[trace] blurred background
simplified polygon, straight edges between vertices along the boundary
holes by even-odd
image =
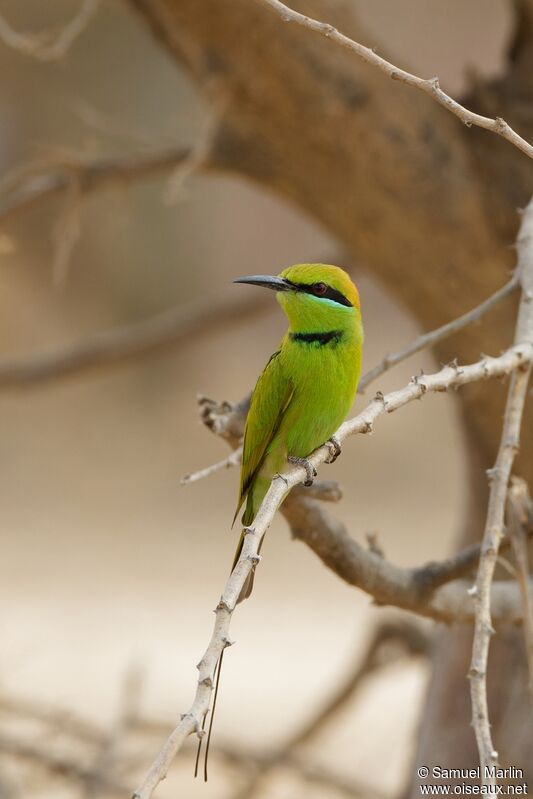
[[[119,780],[131,789],[157,752],[166,732],[192,701],[198,663],[210,635],[214,608],[231,565],[237,533],[230,530],[239,474],[231,469],[184,488],[180,476],[225,457],[225,445],[201,426],[195,401],[198,391],[221,400],[239,400],[248,392],[284,331],[285,321],[273,297],[254,314],[219,325],[215,321],[165,353],[63,380],[0,393],[0,502],[2,525],[0,568],[0,797],[114,796],[112,789],[54,767],[54,759],[79,760],[86,769],[118,753],[125,697],[139,715],[154,722],[151,734],[132,736]],[[277,199],[237,179],[193,174],[178,182],[171,170],[165,175],[109,187],[82,197],[61,193],[0,220],[0,346],[3,359],[48,352],[172,307],[188,308],[255,296],[253,288],[231,286],[231,278],[246,273],[276,273],[293,262],[326,261],[348,267],[359,284],[366,330],[365,369],[419,333],[411,319],[321,229]],[[193,741],[158,792],[158,797],[232,797],[243,779],[230,757],[218,757],[217,748],[265,753],[279,746],[311,716],[362,658],[375,626],[397,617],[339,581],[302,545],[291,541],[282,519],[269,532],[252,600],[238,609],[231,628],[236,645],[227,653],[217,712],[209,784],[193,780]],[[209,122],[199,95],[138,18],[118,0],[103,0],[83,33],[60,62],[42,63],[0,42],[0,162],[3,181],[27,165],[143,155],[201,141]],[[440,395],[381,422],[374,436],[350,440],[338,462],[323,474],[342,483],[345,496],[335,511],[358,540],[375,531],[388,559],[410,566],[450,553],[465,501],[465,467],[454,396]],[[374,673],[333,722],[305,750],[306,762],[336,773],[362,795],[395,796],[407,779],[428,669],[423,658],[399,658]],[[469,73],[497,74],[509,28],[508,5],[502,0],[416,0],[355,2],[369,32],[394,57],[424,75],[438,74],[446,90],[460,92]],[[1,0],[0,14],[19,32],[59,29],[79,10],[79,0]],[[262,797],[337,797],[338,786],[304,784],[297,771],[281,767],[262,785]],[[412,359],[378,382],[381,390],[402,385],[415,371],[436,367],[428,354]],[[67,718],[101,731],[103,737],[80,749],[62,725]],[[435,523],[430,530],[419,522],[430,510]],[[73,238],[69,257],[64,253],[65,236]]]

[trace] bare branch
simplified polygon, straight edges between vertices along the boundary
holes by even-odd
[[[364,548],[350,534],[344,524],[329,514],[320,503],[310,499],[290,495],[283,504],[282,512],[290,526],[293,537],[307,544],[326,566],[347,583],[369,594],[377,605],[397,607],[442,622],[471,623],[474,619],[474,605],[466,592],[471,584],[458,578],[469,573],[476,564],[476,560],[472,563],[474,553],[479,560],[480,549],[469,549],[441,563],[430,563],[416,568],[404,568],[396,566],[375,552]],[[493,585],[494,601],[498,606],[498,624],[519,623],[523,615],[519,592],[508,582]]]
[[[0,361],[0,389],[20,389],[44,384],[94,369],[103,368],[119,363],[123,363],[180,345],[190,337],[207,334],[225,325],[240,324],[249,318],[269,309],[271,305],[266,298],[259,297],[253,302],[229,296],[224,296],[210,301],[205,298],[184,308],[181,306],[164,311],[145,320],[106,332],[98,333],[76,344],[54,352]]]
[[[523,627],[529,674],[529,691],[533,693],[533,601],[529,586],[529,572],[527,538],[527,527],[530,522],[530,515],[533,520],[533,507],[529,496],[526,481],[516,477],[511,479],[507,500],[508,532],[512,545],[516,567],[516,575],[521,593],[523,609]]]
[[[209,708],[215,668],[221,653],[228,644],[231,616],[248,575],[259,561],[258,551],[261,541],[277,510],[291,489],[306,478],[305,468],[294,466],[274,478],[251,528],[247,528],[241,556],[227,582],[216,610],[216,618],[211,640],[199,665],[198,685],[194,702],[170,735],[149,771],[142,785],[133,796],[137,799],[149,799],[160,781],[165,777],[174,758],[188,736],[194,732],[200,732],[202,720]],[[456,365],[447,366],[436,374],[413,379],[406,387],[386,395],[378,394],[359,415],[343,424],[335,435],[341,442],[350,435],[370,432],[378,418],[432,392],[442,391],[488,377],[504,375],[533,360],[533,342],[510,348],[498,358],[487,357],[476,363],[460,368]],[[440,587],[427,601],[411,599],[411,610],[442,620],[452,619],[464,621],[472,617],[472,611],[468,607],[465,584],[457,581]],[[402,602],[392,601],[402,607],[407,607],[408,597],[405,590],[405,571],[387,564],[387,569],[383,569],[384,559],[363,550],[367,558],[372,558],[372,567],[366,574],[367,585],[374,585],[375,594],[380,588],[396,601],[400,594]],[[506,621],[518,621],[521,616],[521,607],[516,586],[512,585],[493,586],[494,603]],[[316,469],[330,457],[328,446],[322,446],[309,457]],[[355,543],[345,534],[346,545]],[[354,565],[361,572],[360,562]],[[287,502],[283,510],[287,516]],[[305,502],[317,504],[313,499]]]
[[[4,201],[0,203],[0,223],[20,211],[66,190],[74,178],[78,182],[80,194],[87,194],[108,186],[126,184],[134,181],[156,177],[176,168],[192,157],[193,150],[181,147],[160,152],[116,158],[104,158],[90,161],[77,159],[49,159],[40,162],[28,164],[5,177],[0,184],[1,193],[6,195]]]
[[[359,383],[358,392],[363,393],[370,383],[397,364],[418,352],[430,347],[454,334],[468,325],[480,320],[486,313],[510,294],[520,284],[517,270],[510,281],[475,308],[450,322],[417,338],[408,346],[392,354],[386,355],[380,363],[363,375]]]
[[[495,465],[489,475],[491,483],[487,516],[476,582],[471,593],[475,600],[476,616],[471,664],[469,673],[474,727],[482,772],[482,784],[494,789],[496,778],[490,775],[489,767],[498,764],[498,754],[493,745],[489,720],[486,677],[490,639],[493,632],[491,614],[491,588],[500,545],[504,529],[504,516],[509,480],[514,459],[519,447],[520,430],[531,370],[531,361],[513,370],[505,412],[500,445]],[[522,287],[522,293],[515,335],[515,346],[533,346],[533,198],[524,213],[517,242],[518,254],[518,270]]]
[[[0,15],[0,39],[9,47],[23,54],[44,62],[50,62],[60,60],[65,56],[75,41],[84,31],[99,7],[100,0],[82,0],[79,11],[71,21],[67,23],[61,31],[53,39],[50,33],[30,34],[21,34],[11,28],[5,19]]]
[[[241,447],[235,450],[227,457],[207,467],[183,476],[180,481],[181,485],[186,485],[200,480],[210,476],[218,471],[236,466],[241,463],[242,449]]]
[[[335,27],[304,15],[290,8],[278,0],[261,0],[262,3],[270,7],[287,23],[294,23],[330,39],[344,48],[356,54],[361,60],[378,68],[392,79],[413,87],[429,95],[438,103],[460,119],[467,127],[476,126],[495,133],[508,141],[530,158],[533,158],[533,146],[517,133],[500,116],[494,119],[477,114],[464,107],[444,92],[440,87],[438,78],[424,79],[414,75],[396,66],[380,56],[373,50],[353,40],[339,32]]]
[[[296,486],[282,506],[282,511],[290,525],[293,536],[305,542],[341,579],[371,595],[377,603],[398,605],[403,588],[392,596],[386,581],[381,581],[379,561],[385,559],[381,549],[372,538],[367,552],[379,558],[368,559],[366,550],[347,534],[346,527],[330,517],[321,505],[309,500],[336,501],[340,498],[338,485],[316,480],[311,487]],[[416,568],[395,572],[392,581],[397,586],[405,586],[401,607],[408,610],[414,610],[413,604],[439,587],[453,580],[470,575],[478,565],[481,549],[479,544],[468,547],[457,554],[441,561],[428,563]],[[227,402],[218,403],[200,396],[199,401],[203,421],[212,432],[225,439],[234,447],[240,439],[244,429],[248,399],[234,405]],[[533,516],[525,531],[526,536],[533,537]],[[510,548],[510,540],[507,536],[502,543],[501,552]],[[415,612],[421,612],[420,604]]]

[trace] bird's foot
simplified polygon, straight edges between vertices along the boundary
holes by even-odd
[[[326,463],[331,464],[338,458],[342,451],[341,445],[338,439],[334,435],[324,443],[327,445],[330,451],[330,455],[326,462]]]
[[[309,459],[305,458],[301,458],[294,456],[288,456],[288,461],[293,464],[304,468],[306,472],[306,479],[303,485],[308,487],[312,485],[314,479],[317,475],[317,471]]]

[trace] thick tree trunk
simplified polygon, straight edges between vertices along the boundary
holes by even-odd
[[[182,67],[189,71],[221,118],[211,157],[212,168],[239,173],[282,195],[318,220],[413,313],[425,330],[437,326],[472,307],[505,282],[515,261],[511,245],[518,226],[517,207],[525,205],[533,190],[533,163],[503,140],[490,133],[467,127],[428,97],[390,79],[326,39],[283,20],[262,2],[247,0],[130,0]],[[418,757],[423,765],[472,766],[477,762],[466,678],[471,636],[445,632],[437,655]],[[500,662],[517,664],[511,680],[491,679],[491,704],[495,736],[503,763],[526,766],[526,751],[533,752],[533,725],[523,724],[526,691],[519,636],[499,637],[492,650],[492,669],[496,674]],[[533,36],[529,17],[524,13],[514,41],[507,75],[489,85],[477,85],[466,102],[480,112],[503,117],[529,140],[533,140]],[[468,528],[481,527],[486,496],[484,469],[492,465],[500,435],[504,388],[479,384],[460,392],[464,421],[472,455],[472,505]],[[477,359],[481,351],[495,355],[512,341],[516,302],[510,299],[492,313],[484,324],[471,327],[438,347],[437,358],[444,362],[457,355],[462,362]],[[299,11],[329,22],[354,39],[367,42],[348,0],[299,0],[291,5]],[[529,432],[516,468],[530,482],[533,478],[533,443]],[[531,431],[533,419],[530,401],[523,429]]]

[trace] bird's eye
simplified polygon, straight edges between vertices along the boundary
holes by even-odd
[[[327,285],[325,283],[321,282],[316,282],[318,283],[313,284],[313,293],[318,296],[322,296],[326,293],[327,289]]]

